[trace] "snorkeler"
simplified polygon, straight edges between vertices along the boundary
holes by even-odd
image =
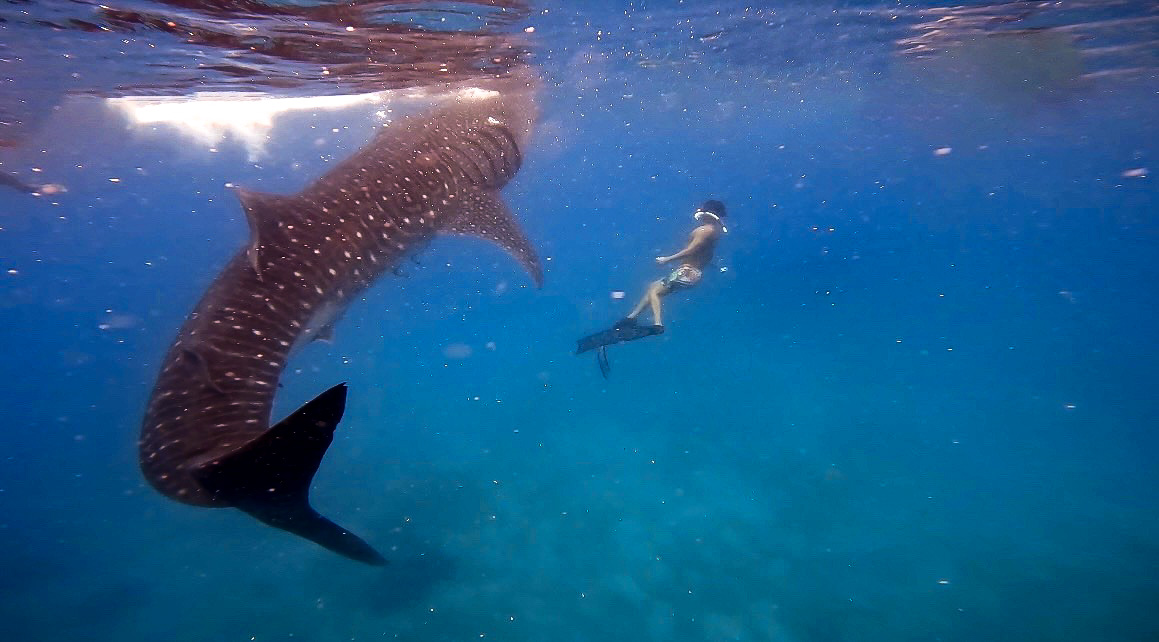
[[[724,204],[716,200],[708,200],[694,212],[694,218],[699,224],[690,235],[688,245],[678,252],[669,256],[656,257],[656,263],[662,265],[680,261],[680,265],[667,276],[650,284],[648,290],[636,306],[621,323],[634,323],[637,317],[646,307],[650,307],[654,325],[663,328],[660,298],[674,291],[691,288],[698,284],[702,277],[704,269],[713,258],[716,245],[722,233],[727,231],[722,221],[726,214]]]
[[[723,222],[726,212],[724,204],[717,200],[708,200],[695,210],[694,217],[698,224],[691,232],[687,246],[672,255],[656,257],[656,263],[662,265],[679,262],[679,266],[663,278],[651,283],[646,292],[630,313],[607,330],[579,339],[576,354],[599,348],[599,360],[601,368],[606,377],[608,368],[604,346],[659,334],[664,331],[661,298],[675,291],[692,288],[700,282],[705,268],[713,258],[716,245],[723,233],[728,232]],[[636,318],[646,309],[650,309],[653,325],[641,325]]]

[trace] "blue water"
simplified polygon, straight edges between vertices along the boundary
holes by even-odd
[[[345,315],[332,344],[311,344],[290,363],[277,404],[280,416],[340,380],[350,384],[348,411],[313,487],[314,505],[385,552],[386,569],[364,567],[232,511],[192,508],[164,499],[145,484],[135,463],[140,418],[161,358],[185,315],[248,231],[226,182],[286,192],[298,189],[370,135],[364,112],[278,121],[274,153],[256,163],[229,141],[214,153],[168,129],[134,130],[95,98],[68,100],[23,147],[0,150],[5,169],[67,184],[68,193],[39,197],[0,191],[1,416],[5,427],[0,460],[0,638],[7,640],[1159,640],[1159,497],[1156,318],[1159,296],[1156,72],[1073,78],[1063,48],[1032,57],[1039,69],[1018,71],[1027,56],[988,60],[906,57],[893,43],[910,32],[888,26],[844,28],[822,7],[791,10],[783,30],[744,32],[743,5],[724,2],[695,8],[607,2],[534,14],[541,117],[524,168],[503,194],[545,261],[546,285],[536,291],[514,261],[479,240],[440,239],[398,278],[386,277]],[[679,249],[706,197],[727,203],[729,231],[702,286],[665,300],[666,334],[609,350],[613,372],[605,381],[590,357],[573,357],[574,340],[619,318],[660,270],[651,257]],[[1046,90],[1003,79],[1017,73],[1067,77]],[[1153,3],[1122,3],[1102,10],[1102,18]],[[1134,62],[1155,64],[1153,44]]]

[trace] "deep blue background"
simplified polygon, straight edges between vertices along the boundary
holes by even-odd
[[[1037,93],[990,82],[979,67],[905,59],[874,31],[883,53],[861,60],[816,44],[791,63],[716,50],[690,62],[674,40],[671,65],[643,66],[625,51],[675,36],[664,30],[607,42],[597,31],[647,30],[646,11],[609,5],[539,16],[542,121],[524,169],[504,194],[546,262],[546,286],[536,292],[513,260],[478,240],[441,239],[401,278],[387,278],[347,313],[333,344],[308,346],[285,373],[279,415],[340,380],[351,384],[347,417],[315,483],[315,506],[368,539],[393,561],[385,570],[363,568],[234,513],[191,508],[167,501],[143,484],[136,467],[135,434],[159,359],[199,294],[246,237],[242,213],[224,183],[292,192],[326,169],[301,125],[343,123],[341,114],[288,117],[276,131],[275,154],[255,165],[234,145],[212,155],[168,129],[134,134],[96,101],[70,101],[28,148],[9,152],[5,168],[39,167],[71,190],[55,199],[0,193],[0,294],[3,448],[0,469],[0,627],[11,640],[487,639],[1154,640],[1159,558],[1156,451],[1157,192],[1153,177],[1122,177],[1125,170],[1156,165],[1155,77],[1103,78]],[[612,377],[605,382],[590,359],[571,356],[574,339],[621,316],[657,270],[650,258],[682,244],[696,204],[711,196],[728,204],[730,230],[702,287],[667,299],[665,336],[611,349]],[[353,115],[351,129],[323,141],[337,153],[354,148],[369,132],[364,115]],[[713,16],[695,12],[696,34],[713,32]],[[803,46],[852,32],[795,35]],[[471,346],[468,358],[447,357],[451,344]],[[752,52],[786,46],[773,36]]]

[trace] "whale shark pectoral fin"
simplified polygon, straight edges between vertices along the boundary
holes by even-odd
[[[271,228],[277,227],[280,216],[284,216],[289,210],[285,206],[286,196],[239,188],[235,191],[243,207],[250,229],[250,239],[246,251],[247,257],[258,278],[262,278],[260,250],[265,239],[270,236]]]
[[[200,484],[222,502],[235,507],[269,525],[303,537],[351,559],[373,565],[385,564],[384,558],[362,539],[318,514],[309,504],[309,491],[312,480],[328,447],[332,443],[334,431],[344,412],[347,388],[345,384],[339,384],[319,395],[248,444],[224,457],[204,464],[193,473]]]
[[[515,258],[529,274],[537,287],[542,287],[543,278],[542,271],[538,256],[515,219],[496,192],[479,192],[465,198],[463,202],[444,228],[445,233],[474,236],[496,243]]]

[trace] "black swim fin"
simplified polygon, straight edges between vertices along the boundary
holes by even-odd
[[[608,379],[610,372],[610,362],[609,362],[606,350],[606,346],[600,346],[597,350],[597,361],[602,375],[604,379]]]
[[[373,565],[384,565],[387,561],[363,540],[317,513],[309,504],[309,491],[312,480],[333,438],[333,433],[344,412],[347,391],[346,384],[339,384],[319,395],[245,446],[226,457],[206,465],[194,473],[198,481],[218,498],[269,525],[303,537],[350,559]]]
[[[623,319],[615,324],[612,328],[579,339],[577,343],[577,355],[600,347],[639,339],[664,333],[665,328],[661,325],[641,325],[633,319]]]

